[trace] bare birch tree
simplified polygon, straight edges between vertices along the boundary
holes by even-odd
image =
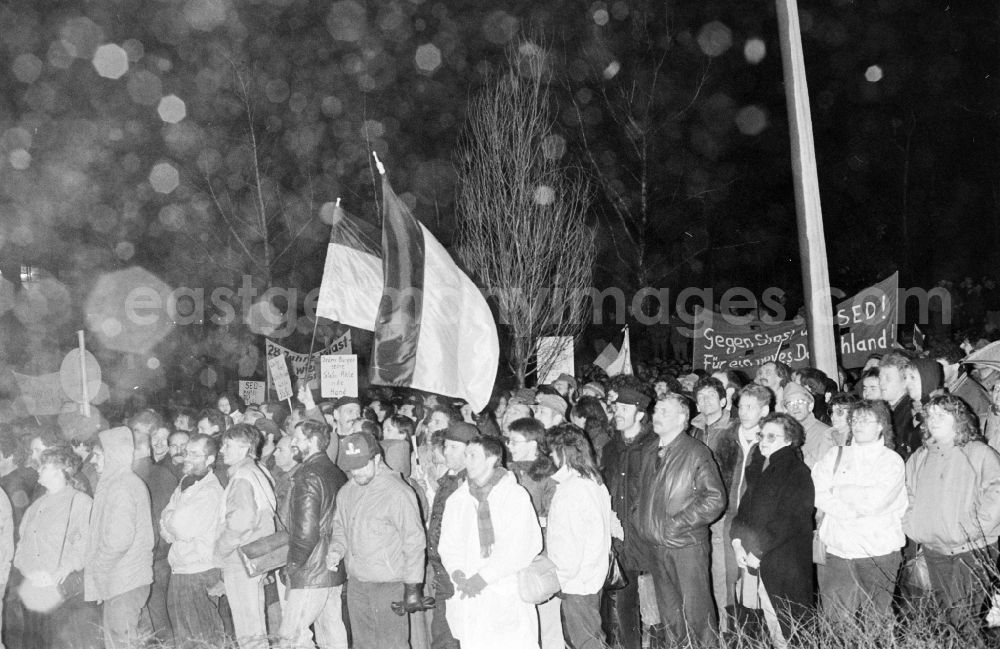
[[[584,221],[591,200],[589,183],[580,172],[563,161],[566,150],[565,140],[555,131],[555,112],[548,86],[548,50],[524,41],[508,53],[508,66],[497,74],[471,103],[457,156],[458,178],[459,254],[468,269],[496,302],[500,322],[510,336],[506,348],[509,365],[522,388],[533,374],[540,381],[555,360],[554,355],[535,360],[541,336],[578,336],[583,328],[594,264],[594,234]]]

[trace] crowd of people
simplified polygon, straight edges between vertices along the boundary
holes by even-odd
[[[550,384],[498,393],[483,413],[447,397],[375,386],[361,399],[346,397],[319,403],[305,384],[291,401],[249,406],[234,394],[211,395],[205,408],[141,409],[92,436],[67,438],[37,419],[17,421],[0,430],[0,584],[4,585],[3,642],[10,649],[160,646],[318,647],[334,649],[566,649],[717,646],[733,633],[758,633],[777,647],[786,647],[797,629],[816,615],[843,624],[862,614],[893,618],[930,596],[957,629],[975,638],[996,572],[1000,505],[1000,374],[987,368],[968,373],[961,348],[941,344],[921,356],[899,351],[872,358],[851,386],[814,368],[791,369],[779,362],[764,363],[751,378],[735,371],[645,378],[629,375],[585,383],[565,373]],[[271,550],[282,558],[261,568]]]

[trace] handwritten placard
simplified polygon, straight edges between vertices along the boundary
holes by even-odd
[[[358,397],[358,375],[357,354],[341,354],[339,355],[321,355],[321,397],[326,398],[334,398],[343,396]]]

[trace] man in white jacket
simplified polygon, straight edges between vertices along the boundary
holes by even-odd
[[[221,573],[214,561],[214,544],[218,535],[219,513],[225,491],[212,470],[218,451],[218,443],[211,437],[194,433],[187,445],[183,464],[184,476],[160,516],[160,533],[164,540],[172,544],[168,556],[171,572],[167,596],[168,611],[178,645],[184,647],[189,642],[211,646],[221,646],[224,642],[223,624],[217,609],[218,598],[209,596],[208,591],[221,580]]]
[[[447,619],[453,633],[464,649],[538,649],[538,622],[534,606],[521,600],[518,589],[517,572],[528,566],[542,548],[541,531],[528,494],[506,470],[499,466],[503,453],[500,441],[487,437],[480,437],[469,443],[466,453],[468,478],[446,502],[438,551],[443,565],[450,575],[459,596],[452,599],[447,610]]]

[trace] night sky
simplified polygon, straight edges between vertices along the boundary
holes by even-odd
[[[248,273],[256,286],[317,287],[328,229],[317,216],[339,196],[350,211],[376,221],[372,149],[385,161],[397,192],[447,245],[456,231],[454,157],[469,101],[519,41],[545,47],[564,164],[592,177],[596,193],[588,220],[598,232],[597,286],[641,287],[784,288],[792,305],[802,302],[782,75],[774,6],[766,2],[564,2],[207,0],[11,0],[0,7],[0,239],[6,364],[49,372],[55,360],[44,351],[65,343],[100,275],[136,264],[173,286],[237,288]],[[950,3],[926,0],[826,1],[800,4],[831,280],[849,293],[899,270],[904,287],[993,274],[1000,240],[1000,166],[997,15],[992,3]],[[55,275],[45,297],[26,306],[17,292],[21,264]],[[241,355],[241,342],[226,353]]]

